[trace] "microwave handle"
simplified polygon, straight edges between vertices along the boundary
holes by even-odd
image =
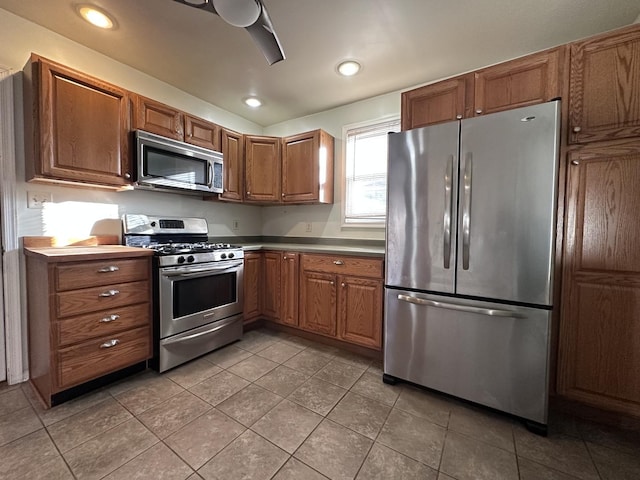
[[[208,174],[209,180],[207,186],[210,190],[212,188],[214,180],[214,175],[213,162],[209,161],[211,162],[208,162]]]

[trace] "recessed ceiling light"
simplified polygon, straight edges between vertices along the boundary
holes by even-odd
[[[337,67],[337,72],[343,76],[352,76],[358,73],[361,69],[361,64],[356,61],[352,60],[342,61]]]
[[[262,105],[262,101],[256,97],[250,96],[252,97],[247,97],[244,99],[244,103],[250,107],[255,108],[259,107]]]
[[[83,19],[95,26],[100,28],[107,29],[113,29],[115,25],[115,21],[103,10],[91,5],[80,5],[76,7],[79,14]]]

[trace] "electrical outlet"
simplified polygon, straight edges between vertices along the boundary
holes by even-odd
[[[312,232],[312,223],[308,222],[305,225],[305,231],[308,233]]]
[[[52,196],[51,192],[27,192],[28,200],[27,207],[31,209],[42,209],[45,203],[49,203],[52,202]]]
[[[232,225],[232,230],[237,231],[239,230],[239,222],[236,218],[236,220],[233,220]]]

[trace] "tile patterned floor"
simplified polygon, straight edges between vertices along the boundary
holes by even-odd
[[[348,352],[266,329],[247,333],[243,340],[162,375],[149,371],[49,410],[42,410],[27,384],[15,386],[0,385],[0,479],[196,479],[318,480],[322,479],[401,480],[556,480],[587,479],[620,480],[640,478],[640,432],[622,431],[560,415],[551,416],[549,438],[539,438],[508,418],[405,385],[389,386],[382,383],[380,365]]]

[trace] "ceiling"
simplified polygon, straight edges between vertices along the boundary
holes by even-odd
[[[640,13],[639,0],[320,0],[263,0],[288,59],[270,66],[245,30],[227,24],[217,16],[170,0],[78,0],[102,7],[116,19],[117,29],[102,31],[84,22],[75,12],[73,0],[0,0],[0,7],[218,106],[264,126],[307,115],[377,95],[429,82],[632,23]],[[355,58],[365,66],[358,75],[348,78],[337,76],[336,65],[345,58]],[[258,95],[265,103],[258,109],[251,109],[241,102],[247,95]]]

